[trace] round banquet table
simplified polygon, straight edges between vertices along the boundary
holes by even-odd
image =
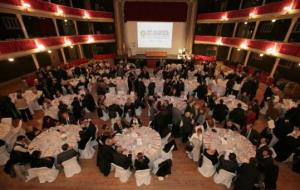
[[[35,138],[33,139],[29,145],[29,150],[32,152],[36,150],[40,150],[42,154],[41,157],[56,156],[60,153],[62,152],[61,146],[66,143],[75,149],[77,149],[77,143],[80,139],[79,132],[82,128],[78,125],[65,125],[63,126],[59,126],[51,128],[43,132]]]
[[[106,96],[106,98],[104,102],[105,106],[107,106],[107,107],[113,104],[118,104],[116,105],[124,106],[129,98],[131,103],[132,102],[136,101],[135,100],[135,95],[133,93],[129,94],[125,94],[125,92],[121,91],[119,91],[118,94],[112,93],[108,93],[104,96]]]
[[[78,95],[74,94],[70,95],[65,95],[58,98],[55,98],[55,99],[51,101],[51,104],[54,106],[58,106],[60,101],[61,101],[65,104],[69,106],[71,106],[71,105],[73,101],[74,97],[79,97]]]
[[[248,108],[247,104],[240,100],[235,98],[236,97],[230,96],[223,96],[225,97],[221,97],[215,101],[217,102],[215,103],[219,103],[221,98],[223,100],[225,105],[227,106],[230,111],[232,111],[235,107],[236,109],[239,102],[242,106],[242,109],[247,110]]]
[[[4,140],[5,141],[6,141],[9,135],[12,128],[12,126],[5,123],[0,123],[0,139]]]
[[[208,131],[204,133],[203,137],[204,147],[207,148],[210,146],[215,147],[219,154],[221,154],[227,151],[233,152],[236,154],[238,162],[241,163],[248,163],[250,158],[255,156],[256,154],[255,147],[247,138],[243,136],[238,133],[231,130],[220,128],[216,128],[216,132]]]
[[[137,153],[142,152],[148,157],[151,163],[157,159],[159,158],[161,150],[161,140],[160,136],[156,131],[151,128],[147,127],[141,127],[137,128],[130,128],[122,134],[117,134],[114,138],[115,141],[117,146],[120,146],[128,151],[132,151],[133,160],[134,160]]]
[[[160,96],[162,97],[157,100],[162,102],[165,101],[169,101],[167,102],[172,103],[174,108],[177,108],[180,112],[184,113],[184,112],[186,108],[187,104],[184,97],[167,96]]]

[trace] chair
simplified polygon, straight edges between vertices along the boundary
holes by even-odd
[[[77,160],[77,157],[74,157],[68,160],[63,162],[62,165],[63,166],[65,175],[67,178],[72,177],[72,176],[81,172],[81,168]]]
[[[141,116],[142,112],[142,111],[141,107],[139,107],[135,109],[135,112],[137,116]]]
[[[210,177],[214,174],[216,169],[214,165],[212,164],[211,160],[210,160],[205,156],[203,156],[203,162],[201,167],[198,167],[198,171],[205,177]]]
[[[1,121],[1,123],[6,124],[11,126],[12,124],[12,118],[2,118]]]
[[[168,142],[169,137],[170,139],[171,134],[170,132],[168,135],[161,139],[161,146],[164,147]]]
[[[234,173],[232,173],[222,169],[220,169],[219,172],[214,175],[213,179],[216,184],[221,184],[225,185],[228,189],[232,186],[231,185],[233,178],[237,175]]]
[[[6,164],[9,159],[10,156],[6,149],[5,145],[3,146],[1,146],[0,149],[0,166],[2,166]]]
[[[94,156],[95,150],[93,147],[92,138],[90,138],[86,145],[84,150],[79,150],[80,154],[80,158],[83,159],[90,159]]]
[[[144,184],[145,185],[149,185],[151,181],[150,169],[147,169],[143,170],[138,170],[135,172],[136,184],[138,187]]]
[[[115,175],[114,175],[117,179],[118,177],[121,183],[126,183],[129,179],[131,175],[131,173],[130,169],[125,170],[125,169],[112,163],[111,165],[115,168]]]
[[[109,117],[108,113],[102,110],[102,113],[103,115],[100,119],[104,121],[106,121],[110,118]]]
[[[42,167],[40,168],[32,168],[28,169],[29,180],[34,178],[36,177],[38,178],[40,183],[50,182],[48,183],[50,183],[55,181],[59,173],[59,170],[52,168]]]

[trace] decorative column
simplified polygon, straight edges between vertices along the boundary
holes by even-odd
[[[81,59],[85,57],[84,56],[81,44],[78,44],[78,47],[79,55]],[[75,29],[76,36],[77,35],[79,35],[77,24],[77,21],[75,20],[73,20],[74,25]]]
[[[57,36],[60,36],[59,30],[57,24],[57,22],[55,18],[52,19],[53,21],[56,33]],[[67,64],[67,62],[63,48],[60,48],[60,49],[62,56],[64,64]]]
[[[28,33],[24,24],[22,16],[20,14],[16,14],[16,16],[19,22],[23,33],[26,39],[30,38],[29,37]],[[40,68],[37,58],[35,54],[33,54],[31,55],[35,65],[36,69],[39,69]]]
[[[258,27],[260,23],[260,21],[256,21],[255,27],[251,37],[251,39],[255,39],[256,33],[257,33]],[[245,61],[244,59],[244,64],[242,65],[246,66],[247,66],[247,65],[250,55],[251,52],[248,50],[246,56]]]
[[[235,37],[238,25],[238,22],[236,22],[234,28],[233,32],[232,37]],[[230,47],[228,52],[227,59],[225,60],[230,60],[231,53],[232,51],[232,47]]]
[[[192,53],[192,49],[194,40],[194,33],[196,25],[197,17],[197,10],[198,0],[189,0],[187,1],[188,7],[187,17],[186,24],[186,45],[185,49],[186,49],[188,53]]]
[[[291,23],[284,39],[283,42],[288,42],[289,39],[295,25],[298,19],[298,17],[293,17],[291,21]],[[276,71],[280,61],[280,58],[276,58],[276,60],[274,64],[270,74],[269,77],[273,78],[274,75]]]
[[[115,31],[117,46],[117,53],[119,56],[123,56],[125,53],[126,48],[124,34],[124,4],[123,0],[114,0],[114,12],[115,18],[114,16],[115,26]]]

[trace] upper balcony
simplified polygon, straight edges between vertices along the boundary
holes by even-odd
[[[112,22],[114,21],[112,12],[99,11],[87,10],[78,8],[74,8],[43,1],[39,0],[0,0],[0,12],[11,13],[34,16],[50,18],[63,19],[71,19],[84,21],[97,22]]]
[[[224,23],[243,22],[245,21],[250,22],[260,20],[265,21],[263,20],[281,19],[288,18],[292,17],[296,15],[300,15],[300,0],[284,0],[284,1],[273,3],[268,4],[263,6],[254,7],[238,10],[222,12],[207,13],[199,14],[197,18],[197,23]]]

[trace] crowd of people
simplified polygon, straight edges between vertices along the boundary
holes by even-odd
[[[90,139],[98,141],[97,165],[104,176],[109,176],[112,162],[126,170],[144,170],[150,168],[150,159],[142,152],[138,152],[136,156],[116,144],[113,136],[123,133],[125,129],[148,125],[140,119],[141,112],[148,110],[149,126],[159,133],[162,139],[167,138],[167,142],[161,150],[165,153],[169,152],[172,146],[177,147],[174,139],[179,138],[184,145],[188,157],[197,163],[198,170],[204,177],[217,176],[222,171],[226,171],[237,176],[233,179],[234,189],[253,189],[262,185],[267,189],[276,189],[276,184],[278,173],[278,167],[275,161],[283,161],[294,155],[293,171],[299,172],[299,155],[300,133],[299,126],[300,105],[283,113],[276,119],[274,128],[266,127],[261,133],[254,128],[256,122],[261,116],[261,110],[266,105],[270,105],[274,97],[272,86],[267,88],[261,105],[256,98],[256,94],[259,84],[257,77],[247,75],[246,70],[240,68],[230,73],[220,70],[215,62],[209,62],[201,63],[201,69],[197,68],[192,61],[184,64],[179,67],[171,67],[160,63],[152,74],[145,67],[137,68],[132,64],[128,64],[124,60],[115,65],[105,62],[101,62],[66,70],[61,67],[41,69],[36,73],[35,89],[43,94],[37,101],[41,108],[45,110],[51,105],[51,101],[66,95],[76,95],[69,106],[60,100],[58,107],[57,119],[44,115],[42,128],[32,127],[23,135],[18,136],[10,153],[10,157],[5,167],[5,171],[13,176],[21,170],[40,167],[57,168],[62,168],[61,163],[73,157],[79,158],[80,150],[84,150],[86,145]],[[70,124],[81,125],[80,138],[77,149],[66,144],[61,147],[62,151],[57,157],[41,157],[41,152],[28,150],[29,143],[44,130],[60,125],[67,125]],[[203,135],[208,131],[216,132],[216,128],[223,128],[234,131],[246,137],[256,148],[256,157],[251,158],[248,163],[238,163],[235,152],[218,152],[214,146],[206,147],[203,142]],[[128,94],[133,94],[134,100],[128,99],[124,106],[116,103],[109,105],[104,104],[111,87],[116,88],[117,85],[111,81],[117,77],[127,80]],[[244,110],[240,102],[234,109],[230,110],[221,97],[212,91],[208,81],[212,81],[218,79],[227,80],[225,96],[234,96],[246,104],[248,109]],[[7,103],[5,113],[13,117],[21,117],[24,122],[34,118],[30,112],[28,104],[22,96],[22,92],[18,92],[16,104]],[[160,99],[164,96],[182,97],[186,87],[184,81],[191,76],[197,78],[198,86],[185,97],[186,106],[184,110],[180,110],[169,101]],[[160,164],[161,169],[155,174],[162,179],[171,173],[172,161],[169,157]],[[96,113],[100,120],[110,119],[111,126],[104,124],[99,131],[96,126],[91,120],[87,120],[89,113]],[[147,87],[144,81],[149,80],[152,76],[164,80],[162,94],[157,93],[156,84],[151,80]],[[207,174],[207,162],[216,170]],[[75,79],[79,82],[75,85],[71,84],[70,79]],[[16,164],[21,164],[24,168],[15,168]],[[30,180],[29,176],[23,175],[24,180]],[[2,139],[0,145],[4,147],[5,143]],[[268,118],[268,112],[264,117]]]

